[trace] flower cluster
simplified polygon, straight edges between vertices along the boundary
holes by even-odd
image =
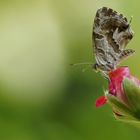
[[[122,121],[134,122],[138,123],[140,119],[140,80],[132,76],[130,72],[128,67],[122,67],[110,72],[108,76],[109,76],[109,87],[108,91],[105,92],[105,96],[103,96],[97,99],[96,102],[96,107],[99,107],[105,104],[105,103],[109,103],[112,107],[113,112],[115,117],[116,118]]]

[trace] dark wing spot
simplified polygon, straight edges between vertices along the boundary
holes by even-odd
[[[105,65],[109,68],[106,69],[111,70],[115,69],[114,68],[114,65],[112,65],[108,63]]]
[[[129,50],[125,50],[121,53],[120,58],[121,59],[127,58],[128,57],[134,53],[135,51],[131,49],[127,49]]]
[[[123,18],[123,15],[121,14],[118,16],[121,18]]]
[[[124,17],[124,19],[127,23],[128,22],[126,17]]]
[[[114,12],[117,16],[117,12],[115,11]]]
[[[105,52],[101,49],[97,48],[98,53],[101,54],[105,55]]]
[[[116,63],[117,59],[118,58],[114,58],[116,57],[111,53],[108,54],[113,58]]]
[[[130,40],[133,38],[133,34],[131,34],[128,36],[128,40],[129,38]]]
[[[109,8],[108,11],[108,15],[112,15],[113,11],[113,10]]]
[[[99,17],[99,12],[97,10],[96,17]]]
[[[124,24],[122,23],[120,27],[118,29],[119,33],[120,32],[124,31],[129,28],[129,24]]]
[[[117,15],[117,13],[118,12],[114,11],[110,14],[113,16]]]
[[[93,31],[93,34],[94,38],[100,39],[104,38],[104,36]]]
[[[97,18],[95,18],[94,23],[95,25],[99,26],[100,22],[100,20],[97,16]]]
[[[102,10],[103,13],[106,13],[108,9],[107,7],[103,7]]]

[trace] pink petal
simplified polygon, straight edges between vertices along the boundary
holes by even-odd
[[[110,80],[109,83],[109,93],[115,96],[120,100],[126,103],[127,103],[127,100],[123,90],[122,82],[124,78],[129,78],[130,80],[131,75],[130,77],[130,72],[128,67],[119,67],[119,68],[115,70],[110,72],[109,75]]]
[[[99,97],[96,101],[95,106],[96,104],[96,108],[100,107],[106,103],[107,101],[106,97],[104,96]]]
[[[116,80],[117,78],[117,80],[121,78],[122,79],[124,77],[130,77],[130,72],[128,67],[120,67],[115,70],[110,72],[109,75],[110,79],[112,80]]]

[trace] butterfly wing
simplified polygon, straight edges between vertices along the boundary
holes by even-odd
[[[132,38],[133,36],[133,32],[126,18],[121,14],[119,14],[115,11],[109,8],[105,7],[98,9],[95,17],[93,29],[93,35],[92,35],[94,50],[96,62],[97,63],[96,66],[102,71],[107,72],[116,68],[117,65],[121,62],[122,58],[128,57],[130,55],[134,52],[133,50],[128,53],[127,55],[123,55],[123,53],[122,53],[128,43]]]

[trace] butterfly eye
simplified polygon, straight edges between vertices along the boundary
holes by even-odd
[[[96,70],[97,71],[99,66],[98,65],[97,63],[93,65],[92,68]]]

